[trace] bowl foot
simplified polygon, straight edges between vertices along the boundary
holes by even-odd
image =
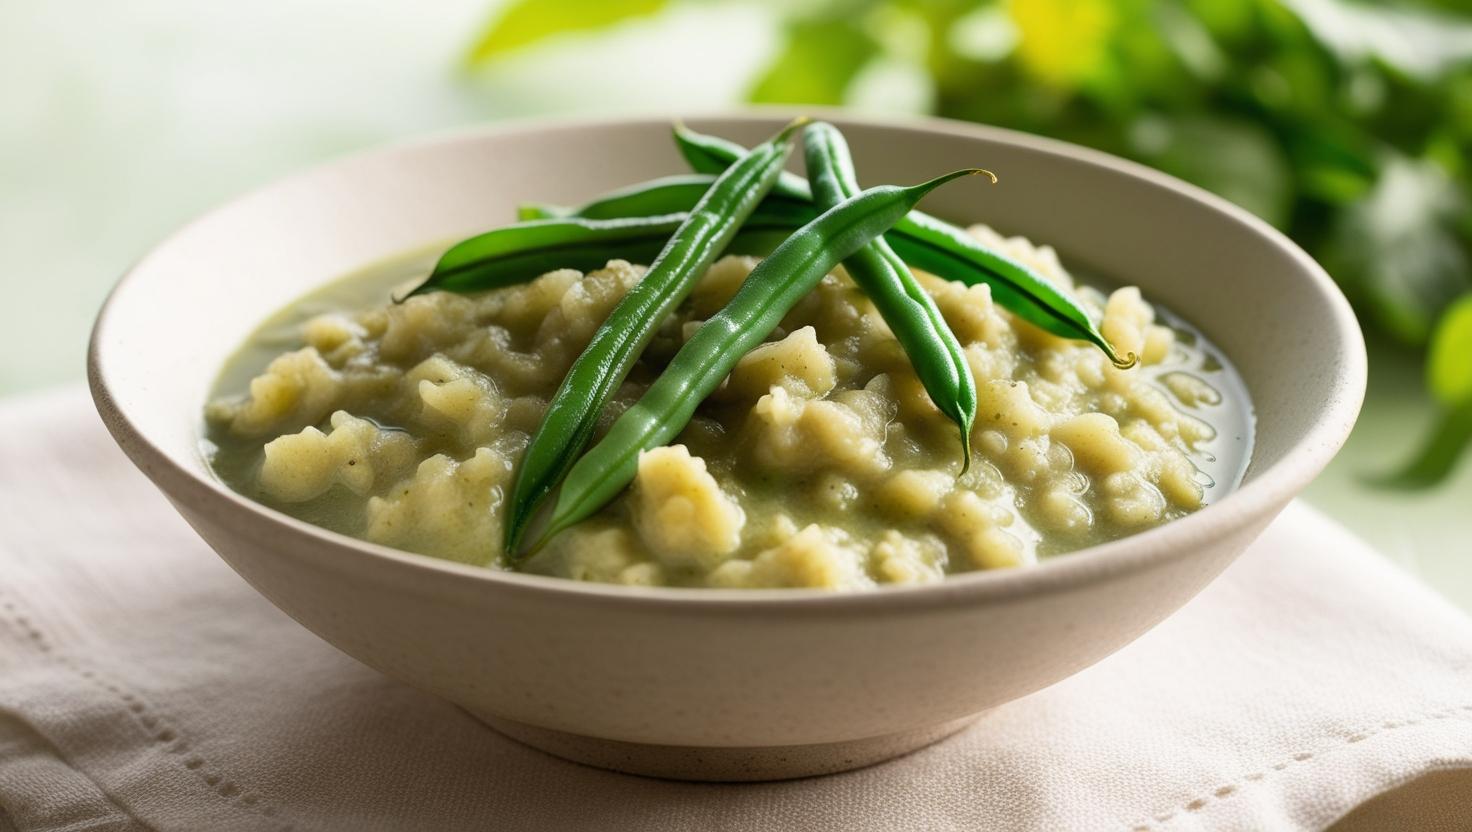
[[[473,715],[499,732],[536,749],[582,764],[638,775],[677,780],[733,782],[779,780],[837,773],[880,763],[917,750],[950,736],[974,722],[979,714],[934,726],[866,739],[821,744],[759,747],[704,747],[646,744],[597,738],[548,729],[472,711]]]

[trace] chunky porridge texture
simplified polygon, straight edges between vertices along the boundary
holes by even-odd
[[[956,428],[933,406],[894,337],[869,302],[842,273],[827,276],[765,344],[749,353],[674,444],[643,454],[634,485],[595,518],[558,536],[523,569],[581,580],[653,585],[852,588],[939,580],[949,573],[1010,567],[1157,525],[1201,507],[1208,480],[1197,469],[1215,432],[1200,408],[1221,402],[1204,349],[1194,338],[1178,339],[1132,287],[1104,295],[1074,285],[1052,250],[979,227],[972,232],[1072,292],[1102,315],[1102,331],[1122,353],[1138,353],[1138,368],[1118,370],[1092,345],[1059,339],[1020,321],[993,303],[989,290],[920,277],[964,347],[978,390],[974,465],[963,475]],[[471,564],[499,566],[503,503],[522,451],[564,373],[605,316],[642,274],[642,267],[615,260],[596,272],[554,271],[522,286],[471,296],[435,293],[361,311],[320,313],[296,325],[297,348],[279,353],[240,390],[216,399],[208,409],[218,471],[236,488],[284,511],[367,540]],[[729,256],[713,265],[679,313],[667,321],[604,416],[600,430],[637,398],[684,340],[731,296],[757,261]]]

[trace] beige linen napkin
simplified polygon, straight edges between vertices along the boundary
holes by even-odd
[[[454,707],[368,670],[306,632],[260,598],[214,556],[110,443],[82,390],[68,390],[0,405],[0,830],[677,830],[1057,830],[1324,829],[1360,805],[1358,828],[1472,829],[1472,622],[1321,516],[1302,506],[1291,507],[1255,547],[1189,607],[1123,651],[1055,687],[996,710],[960,735],[908,757],[857,772],[787,783],[732,785],[683,784],[624,776],[564,762],[496,735]],[[1376,801],[1373,796],[1414,780],[1415,786]]]

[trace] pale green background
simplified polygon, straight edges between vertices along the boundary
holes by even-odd
[[[595,42],[563,41],[513,59],[488,76],[470,79],[457,73],[455,60],[489,12],[485,0],[396,1],[270,0],[241,4],[171,0],[100,3],[93,0],[10,0],[0,10],[0,395],[80,380],[88,326],[107,289],[123,269],[170,229],[217,201],[305,165],[404,136],[517,115],[595,111],[704,109],[740,101],[745,81],[764,62],[775,41],[761,9],[730,5],[684,6],[658,21],[633,24]],[[1464,465],[1447,487],[1413,497],[1367,489],[1360,479],[1402,460],[1430,420],[1415,360],[1378,348],[1372,352],[1372,398],[1349,446],[1308,496],[1469,610],[1472,604],[1472,464]],[[866,100],[904,102],[904,89],[873,90]]]

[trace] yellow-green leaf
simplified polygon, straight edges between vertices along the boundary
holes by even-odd
[[[1120,20],[1119,11],[1111,0],[1015,0],[1008,5],[1013,22],[1021,35],[1017,53],[1023,66],[1044,83],[1058,88],[1071,89],[1101,71]]]
[[[1432,336],[1429,348],[1427,370],[1427,383],[1432,394],[1446,407],[1455,407],[1472,403],[1472,294],[1464,295],[1444,312]]]
[[[789,26],[783,48],[748,94],[754,102],[824,105],[842,105],[845,92],[856,75],[877,53],[878,45],[855,20],[845,19],[798,20]]]
[[[667,5],[668,0],[511,0],[477,40],[466,57],[470,66],[482,63],[506,53],[564,33],[593,31],[606,28],[629,19],[654,15]]]

